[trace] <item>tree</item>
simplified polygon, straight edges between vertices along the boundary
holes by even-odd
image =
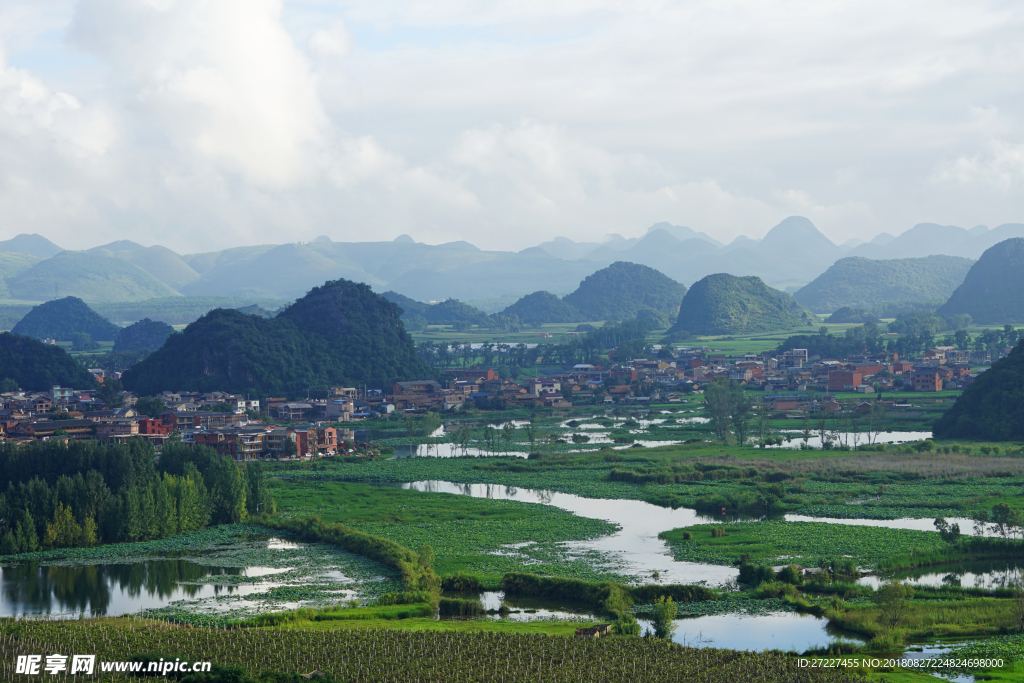
[[[994,506],[991,513],[991,530],[1005,539],[1016,534],[1016,530],[1020,528],[1024,522],[1024,514],[1018,509],[1011,508],[1005,503],[1001,503]]]
[[[869,445],[875,443],[882,430],[885,414],[885,406],[877,398],[872,404],[867,416],[868,422],[868,441]]]
[[[157,397],[144,397],[138,398],[134,407],[135,411],[144,415],[155,418],[161,415],[167,411],[167,406],[161,398]]]
[[[677,607],[671,597],[660,596],[654,604],[654,610],[652,622],[654,629],[654,633],[656,637],[670,640],[677,627],[674,620],[677,615]]]
[[[934,520],[934,525],[943,541],[951,544],[956,543],[959,539],[961,532],[958,522],[950,525],[945,518],[939,517]]]
[[[508,420],[503,426],[501,436],[504,443],[506,456],[509,452],[514,438],[514,434],[516,430],[516,426],[512,420]]]
[[[710,415],[711,424],[717,438],[724,443],[727,441],[729,430],[730,409],[728,389],[724,381],[714,381],[705,388],[705,406]]]
[[[17,392],[19,388],[17,381],[11,378],[4,378],[0,383],[0,392],[4,393],[13,392]]]
[[[752,404],[741,383],[736,382],[729,385],[728,396],[730,419],[739,445],[744,446],[747,436]]]
[[[103,401],[104,405],[107,409],[115,409],[124,406],[124,399],[122,394],[123,388],[120,380],[115,378],[106,378],[99,388],[97,393]]]
[[[757,427],[759,443],[763,448],[766,443],[765,438],[770,435],[770,416],[768,406],[762,398],[758,397],[755,403],[757,415]]]
[[[90,334],[86,332],[77,332],[71,335],[72,346],[72,350],[85,352],[95,350],[99,348],[98,343],[94,342]]]
[[[537,435],[536,427],[532,419],[522,428],[526,431],[526,436],[530,444],[530,453],[533,453]]]
[[[641,627],[634,616],[629,612],[622,612],[618,617],[612,626],[612,629],[615,634],[622,636],[639,636],[641,633]]]
[[[896,579],[892,579],[883,584],[875,593],[872,599],[879,609],[878,622],[891,629],[898,627],[906,618],[910,610],[910,602],[913,598],[915,593],[913,588]]]

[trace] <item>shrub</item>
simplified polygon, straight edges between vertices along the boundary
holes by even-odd
[[[470,592],[479,592],[483,590],[483,586],[478,578],[472,575],[467,575],[460,571],[454,575],[443,578],[441,583],[442,589],[447,591]]]
[[[480,601],[476,600],[441,598],[438,605],[439,615],[456,616],[478,616],[484,614],[485,610]]]
[[[778,571],[775,576],[776,580],[783,583],[798,585],[802,583],[802,576],[799,568],[794,565],[787,565]]]
[[[763,565],[757,565],[745,562],[740,564],[738,582],[753,586],[757,586],[763,583],[773,581],[775,577],[771,567]]]
[[[639,636],[642,630],[640,625],[632,614],[624,611],[612,625],[612,630],[615,634],[623,636]]]
[[[654,605],[654,612],[652,622],[654,629],[655,636],[659,638],[670,639],[675,631],[676,627],[674,620],[677,615],[677,607],[671,597],[663,597],[658,598]]]

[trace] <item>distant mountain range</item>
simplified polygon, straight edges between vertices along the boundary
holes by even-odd
[[[897,260],[939,255],[976,259],[989,247],[1011,237],[1024,237],[1024,224],[1005,224],[992,229],[919,224],[897,237],[883,233],[865,244],[853,239],[837,246],[804,217],[793,216],[776,225],[760,241],[741,236],[727,244],[687,227],[663,223],[653,224],[642,237],[628,239],[610,234],[600,242],[577,242],[560,237],[519,252],[484,251],[465,241],[436,245],[421,244],[406,234],[390,242],[339,243],[322,236],[311,242],[237,247],[220,251],[180,255],[162,246],[146,247],[125,239],[82,251],[65,251],[40,235],[19,235],[0,243],[0,299],[41,302],[71,294],[91,303],[135,302],[172,297],[214,296],[256,300],[276,299],[285,304],[325,281],[341,278],[368,284],[377,292],[392,291],[421,302],[455,299],[470,302],[491,300],[497,303],[483,311],[493,314],[529,292],[546,291],[559,295],[573,291],[584,278],[615,262],[628,262],[648,266],[687,286],[714,272],[759,277],[770,286],[792,292],[817,278],[841,258],[858,256],[875,260]]]

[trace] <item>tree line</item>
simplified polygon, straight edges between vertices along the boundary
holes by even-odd
[[[274,507],[262,469],[257,462],[243,466],[205,446],[192,447],[173,441],[166,444],[158,464],[152,443],[138,437],[123,444],[102,444],[94,441],[48,442],[20,445],[0,443],[0,541],[0,555],[73,547],[85,547],[102,543],[150,540],[204,528],[212,524],[237,523],[258,512],[272,512]]]
[[[930,313],[913,312],[903,315],[888,326],[888,332],[897,332],[900,336],[895,339],[883,340],[880,326],[870,321],[858,327],[848,329],[841,335],[830,334],[824,326],[815,334],[794,335],[786,339],[774,352],[779,353],[797,348],[807,349],[810,356],[819,356],[823,358],[842,358],[850,355],[863,353],[876,354],[898,354],[902,357],[914,357],[935,346],[951,346],[963,350],[996,352],[999,348],[1017,344],[1024,335],[1024,329],[1016,329],[1011,325],[1006,325],[1001,329],[985,330],[973,336],[961,325],[970,325],[970,316],[960,315],[944,318]],[[945,331],[945,335],[937,336]]]
[[[471,344],[458,342],[422,342],[417,345],[417,355],[435,367],[447,368],[458,367],[467,367],[478,364],[485,366],[508,369],[513,377],[521,370],[538,366],[571,365],[581,363],[600,364],[607,361],[600,356],[612,349],[619,349],[619,356],[638,357],[649,352],[649,345],[646,339],[647,334],[657,328],[656,321],[648,319],[635,319],[622,322],[609,322],[599,328],[579,330],[584,333],[571,337],[560,343],[541,343],[531,347],[524,343],[518,345],[485,343],[475,347]]]

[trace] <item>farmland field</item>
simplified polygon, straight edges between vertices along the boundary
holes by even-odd
[[[389,630],[344,630],[340,631],[236,629],[232,630],[184,629],[131,620],[104,623],[42,622],[0,626],[0,644],[4,680],[13,680],[12,664],[18,654],[90,652],[101,661],[122,660],[129,653],[152,653],[155,657],[211,660],[221,666],[240,666],[254,673],[324,671],[338,680],[380,682],[504,681],[508,683],[542,681],[556,683],[586,681],[691,681],[713,683],[757,680],[762,683],[852,683],[862,679],[838,669],[801,669],[793,658],[784,655],[687,648],[655,639],[584,639],[522,634],[438,632]],[[44,673],[42,680],[53,680]]]

